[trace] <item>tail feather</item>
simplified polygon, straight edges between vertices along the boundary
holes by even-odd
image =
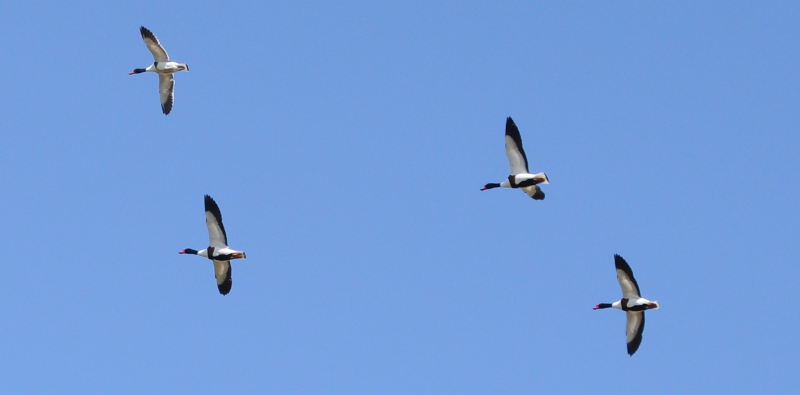
[[[549,184],[549,180],[545,173],[543,172],[537,174],[536,175],[535,173],[534,178],[538,179],[542,179],[544,180],[536,183],[538,184]]]

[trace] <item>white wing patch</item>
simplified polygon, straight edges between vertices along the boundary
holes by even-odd
[[[639,331],[639,327],[642,321],[643,312],[635,312],[628,311],[626,314],[626,332],[627,342],[630,343],[637,335]]]
[[[171,74],[159,74],[159,85],[160,99],[162,107],[163,114],[169,114],[172,108],[174,101],[174,90],[175,82]]]
[[[521,188],[528,196],[532,197],[536,194],[541,190],[538,186],[534,185],[534,186],[525,187]]]
[[[623,293],[623,298],[631,300],[635,300],[640,298],[638,287],[636,285],[628,275],[622,269],[616,269],[617,277]]]
[[[227,295],[230,291],[232,286],[231,270],[230,261],[220,261],[214,260],[215,274],[217,284],[219,292],[223,295]]]
[[[145,34],[143,31],[143,40],[146,45],[153,56],[156,62],[165,62],[169,60],[169,57],[166,51],[160,44],[157,38],[148,31]]]
[[[209,245],[218,249],[227,248],[227,244],[225,238],[225,236],[214,215],[210,212],[206,211],[206,221],[209,234]]]
[[[645,318],[644,311],[636,312],[627,311],[626,314],[626,328],[627,350],[628,354],[632,356],[638,349],[642,341],[642,336],[645,324]]]
[[[219,285],[225,282],[227,278],[228,273],[230,269],[230,261],[220,261],[214,260],[215,275],[218,286]]]
[[[520,150],[513,138],[507,135],[505,137],[505,147],[510,167],[510,175],[515,175],[523,173],[528,173],[528,166],[523,151]]]

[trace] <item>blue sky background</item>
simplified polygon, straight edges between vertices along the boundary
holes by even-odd
[[[144,3],[7,1],[0,5],[3,69],[0,75],[0,196],[5,279],[0,313],[0,393],[194,393],[354,394],[691,393],[792,393],[798,386],[799,205],[800,6],[790,2],[556,2],[184,2]],[[643,345],[632,358],[625,353],[624,313],[590,310],[596,304],[620,299],[612,258],[616,252],[629,260],[646,298],[660,301],[662,309],[648,313]],[[177,254],[181,249],[206,247],[202,195],[213,195],[222,210],[231,247],[247,251],[248,260],[233,262],[233,292],[219,296],[209,261]],[[502,138],[507,115],[519,125],[533,172],[545,171],[551,180],[540,203],[511,190],[478,191],[484,183],[504,180],[508,171]],[[176,75],[175,107],[168,117],[160,113],[156,75],[126,75],[153,62],[137,31],[141,24],[155,32],[174,60],[187,63],[192,71]]]

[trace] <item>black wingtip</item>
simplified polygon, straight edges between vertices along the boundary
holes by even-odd
[[[507,119],[505,132],[506,136],[511,137],[517,145],[517,147],[524,155],[524,150],[522,149],[522,145],[521,136],[518,128],[510,116]],[[525,157],[526,165],[527,163],[527,158]]]
[[[229,294],[232,287],[232,282],[230,278],[223,283],[218,285],[218,289],[221,295],[225,296],[225,295]]]
[[[637,343],[636,339],[635,339],[630,343],[627,346],[627,353],[631,356],[637,351],[639,347],[641,342],[641,338],[639,338]]]
[[[641,343],[641,337],[634,339],[632,342],[627,344],[627,353],[632,357],[633,355],[638,349]]]
[[[630,267],[624,259],[620,255],[616,254],[614,255],[615,261],[615,265],[616,269],[619,269],[625,271],[626,273],[631,271]]]
[[[627,351],[630,357],[637,351],[641,344],[643,336],[643,332],[645,325],[645,316],[644,312],[641,312],[641,322],[638,329],[636,336],[632,339],[630,343],[627,343]]]
[[[517,128],[512,118],[511,117],[507,117],[506,126],[506,131],[512,130]]]
[[[232,287],[232,267],[229,263],[227,273],[225,280],[220,284],[218,284],[218,289],[219,291],[223,296],[228,294],[230,291]]]
[[[232,286],[232,281],[230,277],[228,277],[228,279],[223,283],[218,285],[218,289],[221,295],[225,296],[226,295],[230,293]]]
[[[222,222],[222,217],[221,212],[216,202],[208,195],[204,195],[204,201],[205,211],[211,213],[217,220],[217,222],[222,232],[225,239],[225,243],[227,243],[227,238],[224,226]]]
[[[639,287],[638,284],[630,267],[628,263],[619,255],[615,253],[615,268],[618,270],[622,270],[630,279],[634,284],[638,291]]]
[[[140,32],[143,38],[154,38],[154,37],[153,33],[143,26],[140,26]]]
[[[206,194],[204,197],[205,210],[208,211],[219,211],[218,205],[216,203],[213,198]]]

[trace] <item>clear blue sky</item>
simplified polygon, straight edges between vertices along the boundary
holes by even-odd
[[[0,6],[3,70],[0,74],[0,196],[4,279],[0,326],[0,394],[76,393],[469,394],[722,394],[791,393],[798,388],[798,315],[800,188],[800,6],[790,2],[493,2],[176,2],[4,2]],[[617,252],[631,264],[645,297],[660,301],[662,309],[648,313],[644,341],[633,358],[625,353],[624,313],[590,310],[596,304],[620,299],[612,258]],[[217,292],[210,262],[176,252],[208,246],[202,195],[213,195],[222,210],[231,247],[247,251],[247,260],[233,262],[233,291],[225,298]],[[501,181],[509,172],[502,139],[507,115],[519,125],[532,171],[546,171],[551,182],[541,203],[511,190],[478,191],[484,183]],[[153,61],[137,31],[141,24],[154,31],[175,61],[187,63],[192,71],[176,75],[175,105],[170,116],[161,115],[155,74],[126,74]]]

